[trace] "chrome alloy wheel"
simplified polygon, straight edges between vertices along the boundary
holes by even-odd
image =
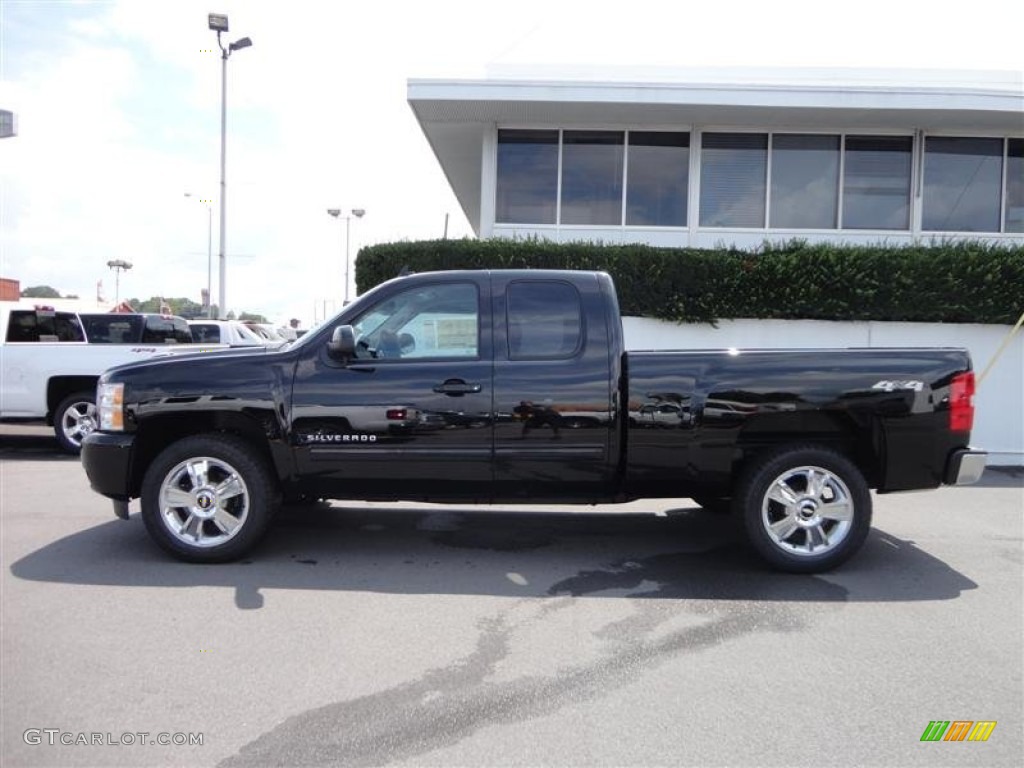
[[[96,406],[90,401],[79,401],[66,408],[61,416],[61,429],[69,444],[76,448],[80,448],[83,440],[97,428],[97,413]]]
[[[224,544],[241,531],[249,513],[250,495],[247,485],[235,468],[222,460],[210,457],[193,457],[179,463],[168,472],[160,486],[159,501],[160,519],[173,537],[192,547],[208,548]]]
[[[786,470],[772,482],[763,498],[761,508],[761,522],[769,538],[780,549],[795,556],[821,556],[838,547],[850,533],[855,513],[855,507],[849,488],[837,475],[821,467],[803,466]]]

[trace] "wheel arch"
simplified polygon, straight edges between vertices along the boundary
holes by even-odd
[[[870,488],[878,488],[884,476],[883,447],[882,433],[878,420],[864,415],[847,412],[812,411],[799,414],[798,423],[794,426],[794,414],[769,414],[752,418],[744,427],[738,436],[732,470],[732,483],[737,482],[747,467],[768,455],[792,446],[815,446],[838,452],[854,463],[864,477]]]
[[[290,472],[290,467],[284,465],[283,457],[287,451],[272,451],[270,436],[257,419],[241,412],[203,412],[199,413],[181,413],[153,416],[140,422],[136,435],[135,449],[129,475],[129,495],[134,498],[139,496],[146,471],[159,454],[169,445],[187,437],[204,434],[219,433],[230,434],[242,440],[260,455],[267,464],[275,470],[275,479],[279,484]]]
[[[46,404],[47,404],[46,422],[48,426],[52,426],[55,412],[59,404],[67,397],[80,391],[91,391],[94,399],[99,376],[59,376],[51,377],[47,382]]]

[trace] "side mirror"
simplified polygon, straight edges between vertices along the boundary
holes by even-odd
[[[356,342],[354,328],[350,325],[340,325],[335,328],[328,346],[328,352],[331,358],[343,362],[347,362],[355,357]]]

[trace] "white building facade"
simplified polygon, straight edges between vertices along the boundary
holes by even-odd
[[[408,83],[408,100],[473,229],[481,238],[525,238],[679,247],[753,247],[797,238],[811,242],[896,245],[968,239],[1024,246],[1024,73],[843,70],[691,70],[666,76],[598,81],[581,77],[556,79],[414,80]],[[992,464],[1024,465],[1024,333],[1003,345],[1011,327],[730,320],[717,329],[626,318],[628,348],[668,348],[890,346],[966,346],[971,352],[978,372],[987,371],[977,396],[976,442],[990,450]]]
[[[987,73],[775,70],[771,71],[691,71],[651,82],[556,80],[409,81],[408,100],[470,223],[480,237],[538,237],[556,241],[581,240],[683,247],[756,246],[768,239],[898,244],[967,237],[995,241],[1024,242],[1024,88],[1021,73]]]

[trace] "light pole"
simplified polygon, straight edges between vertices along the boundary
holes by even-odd
[[[345,249],[344,292],[343,307],[349,303],[349,268],[350,260],[349,256],[350,232],[350,223],[353,215],[357,218],[362,218],[366,213],[365,209],[359,208],[355,208],[351,209],[349,214],[342,216],[342,210],[335,208],[327,209],[327,213],[331,216],[337,219],[345,218]]]
[[[226,304],[225,294],[226,284],[226,180],[226,108],[227,62],[232,52],[252,46],[251,38],[244,37],[232,42],[225,48],[221,41],[221,34],[229,29],[227,15],[211,13],[208,16],[209,29],[217,32],[217,41],[222,53],[221,143],[220,168],[220,232],[219,255],[219,302],[218,311],[221,317],[224,316]]]
[[[119,290],[119,277],[121,272],[131,269],[133,265],[129,262],[121,259],[107,261],[107,266],[115,271],[115,311],[120,311]]]
[[[198,198],[194,198],[206,207],[208,215],[208,244],[207,287],[206,295],[207,307],[207,317],[212,319],[213,315],[212,292],[212,207],[209,200]],[[183,194],[187,198],[193,198],[192,193],[187,192]]]

